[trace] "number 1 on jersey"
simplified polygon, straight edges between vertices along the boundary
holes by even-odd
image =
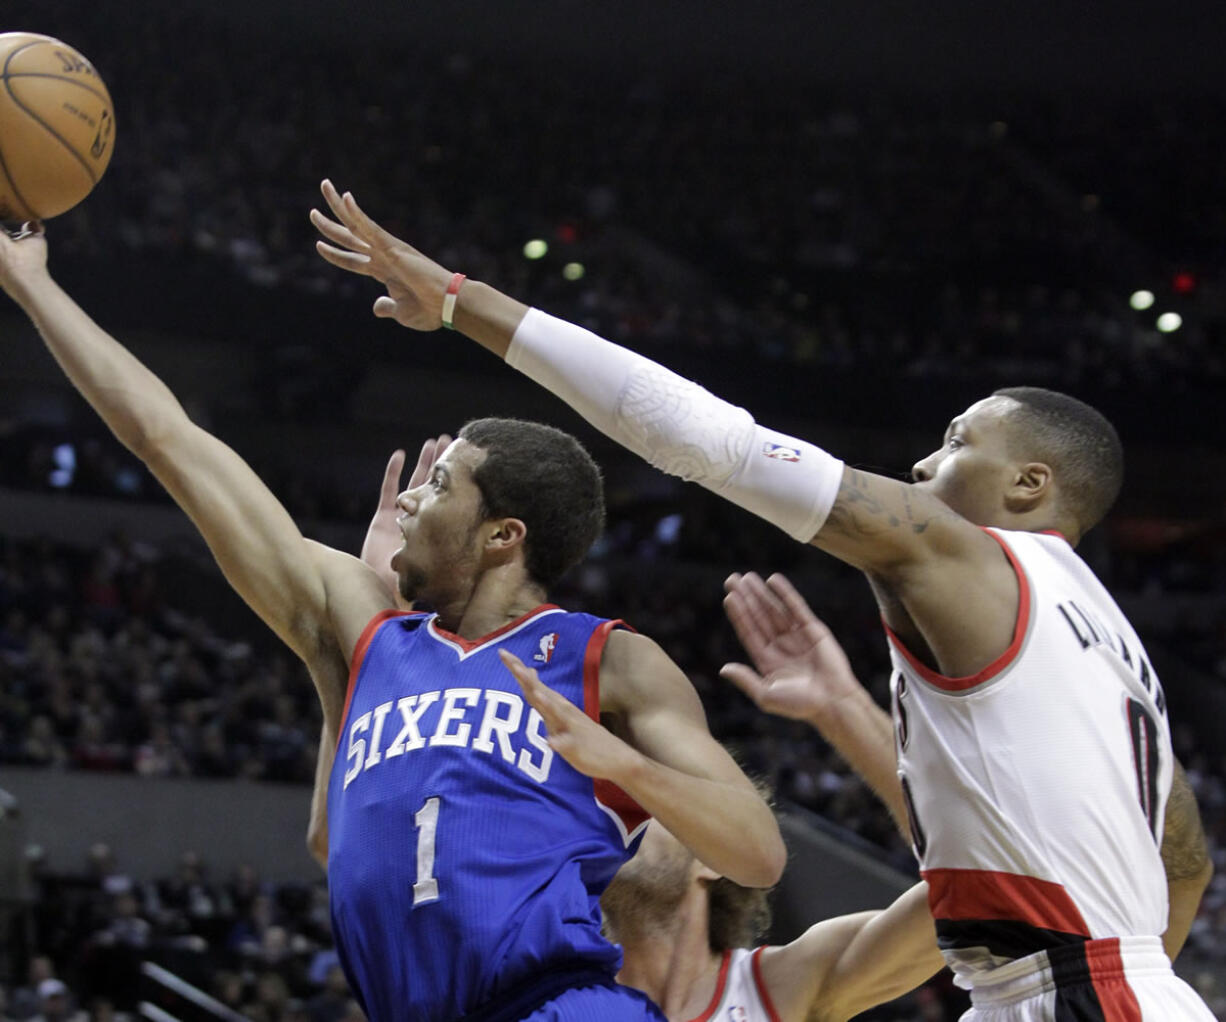
[[[429,797],[413,818],[417,829],[417,879],[413,886],[413,906],[436,901],[439,897],[438,879],[433,876],[435,859],[435,845],[440,803],[440,797]]]

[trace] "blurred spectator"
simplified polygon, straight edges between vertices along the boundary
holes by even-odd
[[[37,989],[39,1004],[39,1012],[31,1018],[31,1022],[89,1022],[87,1014],[73,1008],[70,993],[66,985],[57,978],[49,978],[40,982]]]

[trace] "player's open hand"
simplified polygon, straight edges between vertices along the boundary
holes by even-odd
[[[395,574],[390,565],[391,559],[403,542],[403,535],[397,522],[400,511],[396,502],[401,490],[401,480],[406,459],[405,450],[397,449],[389,458],[381,485],[378,505],[370,523],[361,551],[361,559],[385,579],[394,592],[397,588]],[[443,434],[436,438],[429,438],[422,445],[416,465],[405,488],[414,489],[427,481],[434,465],[452,441],[451,435]]]
[[[505,650],[499,650],[499,656],[518,682],[528,703],[540,714],[547,728],[549,746],[578,771],[588,776],[616,781],[627,774],[640,758],[640,754],[590,717],[566,698],[541,682],[537,671],[526,666],[519,658]]]
[[[42,224],[37,221],[30,221],[14,232],[0,229],[0,286],[14,298],[18,298],[17,290],[35,276],[45,275],[48,251]]]
[[[755,573],[731,575],[725,582],[724,608],[754,666],[736,663],[726,664],[720,675],[739,687],[765,712],[811,722],[819,718],[832,703],[859,687],[846,656],[828,627],[815,616],[803,598],[784,576],[776,574],[765,581]]]
[[[330,219],[315,208],[310,211],[310,220],[327,241],[316,241],[317,252],[328,262],[355,273],[373,277],[385,286],[388,293],[374,302],[374,315],[383,318],[391,318],[409,328],[425,331],[438,329],[442,324],[443,298],[453,275],[407,243],[387,232],[364,213],[349,192],[339,194],[329,180],[321,182],[321,191],[336,220]]]

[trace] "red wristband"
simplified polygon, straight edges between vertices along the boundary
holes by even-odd
[[[456,272],[453,276],[445,293],[442,306],[441,319],[442,326],[450,330],[454,330],[453,320],[459,289],[466,278],[465,274]]]

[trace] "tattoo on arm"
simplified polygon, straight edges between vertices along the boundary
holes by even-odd
[[[1174,776],[1166,810],[1161,856],[1169,882],[1198,876],[1209,863],[1208,847],[1196,799],[1182,767],[1177,761],[1174,766]]]
[[[923,502],[929,506],[914,507],[908,485],[894,482],[849,467],[844,474],[837,499],[829,515],[827,528],[848,535],[872,537],[895,530],[905,529],[913,534],[922,534],[937,520],[957,516],[950,510],[941,506],[934,508],[930,502]],[[886,499],[882,489],[887,486],[897,486],[898,502]]]

